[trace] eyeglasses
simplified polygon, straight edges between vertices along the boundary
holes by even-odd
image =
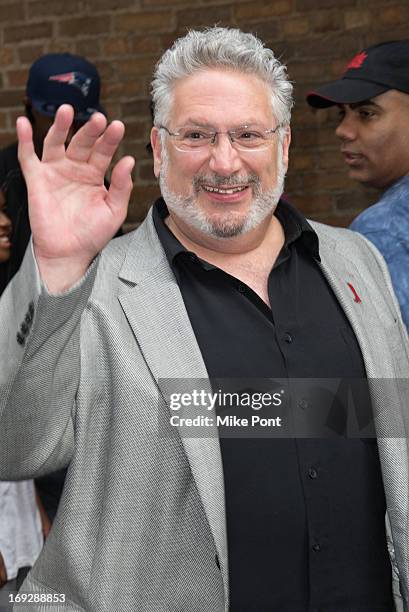
[[[215,146],[217,135],[227,134],[231,144],[235,149],[242,151],[256,151],[263,150],[269,147],[275,133],[283,126],[279,123],[275,128],[265,129],[259,126],[243,126],[227,131],[217,131],[196,126],[186,126],[178,128],[176,132],[171,132],[166,126],[158,126],[158,129],[164,129],[173,141],[176,149],[182,152],[202,152],[210,146]]]

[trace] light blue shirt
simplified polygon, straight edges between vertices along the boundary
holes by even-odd
[[[396,295],[400,305],[403,320],[409,331],[409,174],[405,176],[391,186],[377,203],[367,209],[356,218],[351,225],[351,229],[360,233],[372,242],[379,250],[387,263]]]

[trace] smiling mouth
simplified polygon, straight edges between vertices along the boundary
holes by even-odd
[[[224,195],[232,195],[236,193],[242,192],[248,188],[248,186],[242,186],[225,188],[217,187],[213,187],[205,185],[202,185],[202,189],[207,192],[212,193],[216,193]]]
[[[4,246],[8,247],[12,245],[11,244],[10,237],[7,235],[0,235],[0,246]]]

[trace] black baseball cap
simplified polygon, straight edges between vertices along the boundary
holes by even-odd
[[[324,85],[308,93],[306,98],[309,105],[316,108],[324,108],[339,104],[352,104],[368,100],[391,89],[396,89],[409,95],[409,40],[400,40],[381,43],[364,49],[352,58],[339,80]]]
[[[87,121],[92,114],[97,111],[105,113],[99,102],[100,92],[100,78],[96,67],[83,57],[66,53],[56,53],[41,56],[31,66],[26,87],[26,94],[35,109],[43,115],[53,117],[60,105],[65,103],[73,106],[75,113],[75,119],[81,121]]]

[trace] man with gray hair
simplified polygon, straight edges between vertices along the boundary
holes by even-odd
[[[132,158],[125,157],[116,164],[108,192],[102,179],[123,135],[124,125],[97,114],[63,147],[72,119],[72,108],[62,105],[45,141],[42,161],[36,157],[28,120],[18,119],[21,164],[28,184],[33,239],[21,269],[0,301],[0,349],[3,359],[0,377],[0,478],[26,478],[70,465],[59,510],[43,551],[22,587],[38,602],[27,609],[44,611],[49,600],[57,611],[220,612],[346,610],[363,612],[409,610],[407,440],[388,437],[380,427],[377,438],[348,438],[340,406],[332,420],[332,438],[289,435],[287,426],[298,415],[312,415],[320,409],[313,396],[301,397],[296,405],[286,402],[284,386],[269,396],[273,381],[297,379],[391,379],[408,377],[407,338],[384,262],[375,249],[357,234],[311,223],[280,198],[288,162],[292,89],[284,67],[255,36],[233,29],[213,28],[179,38],[157,63],[153,81],[154,121],[151,136],[155,171],[163,194],[136,232],[109,242],[125,217],[131,186]],[[388,406],[398,432],[403,430],[404,398],[370,383],[371,406],[376,415]],[[265,406],[225,408],[226,389],[235,384],[246,396],[264,397]],[[253,430],[247,424],[264,420],[285,424],[284,436]]]

